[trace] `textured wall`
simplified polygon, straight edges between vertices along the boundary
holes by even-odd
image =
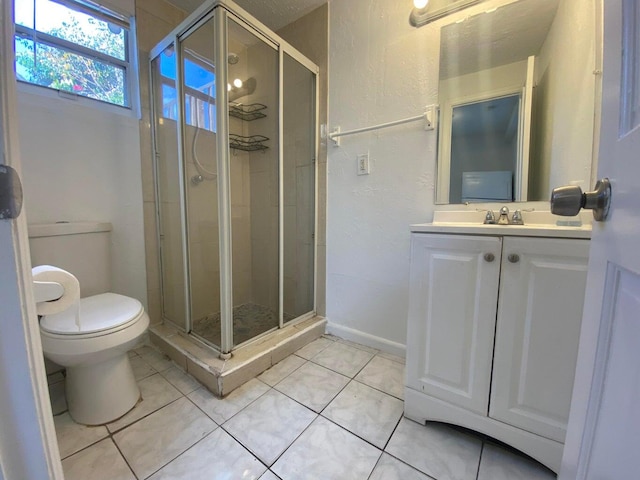
[[[591,183],[592,161],[592,137],[594,126],[594,109],[597,77],[592,72],[597,68],[595,64],[595,40],[591,34],[595,29],[596,3],[579,0],[563,0],[560,4],[553,24],[546,41],[542,48],[536,69],[538,85],[536,103],[536,109],[540,114],[537,120],[537,155],[540,173],[535,186],[539,198],[548,198],[552,188],[574,181],[584,189],[590,189]]]
[[[138,121],[134,113],[122,109],[96,106],[82,100],[76,101],[60,97],[55,92],[19,84],[18,98],[19,130],[26,207],[29,223],[44,223],[60,221],[107,221],[112,223],[112,291],[134,297],[146,304],[147,300],[144,254],[142,199]],[[130,11],[134,3],[120,0],[114,3],[122,11]]]
[[[419,122],[344,138],[340,147],[328,146],[327,313],[332,331],[385,349],[402,352],[405,343],[408,294],[410,224],[432,220],[436,148],[436,132],[426,132]],[[437,103],[439,40],[439,27],[430,24],[417,30],[409,25],[410,3],[361,0],[335,0],[330,3],[329,129],[339,125],[344,130],[395,120],[420,114],[426,105]],[[370,153],[371,175],[356,176],[356,154]]]
[[[344,138],[340,147],[328,147],[327,312],[330,331],[374,346],[400,352],[404,349],[408,301],[409,254],[409,224],[431,221],[434,208],[433,187],[435,182],[436,134],[422,130],[419,122]],[[425,105],[438,103],[439,31],[441,26],[506,2],[499,0],[490,0],[417,29],[408,24],[411,3],[376,0],[331,0],[330,5],[329,130],[339,125],[344,131],[420,114]],[[593,35],[593,1],[580,13],[583,1],[571,0],[559,2],[565,27],[571,30],[549,46],[569,53],[572,45],[584,50],[581,55],[566,59],[555,71],[561,77],[566,67],[582,74],[574,91],[564,83],[550,102],[556,124],[561,121],[563,125],[552,133],[576,139],[574,146],[582,145],[584,162],[572,160],[566,164],[576,179],[584,179],[590,169],[592,121],[572,121],[577,109],[593,109],[592,44],[583,37]],[[370,153],[371,175],[356,176],[356,155]],[[567,158],[566,153],[559,150],[553,158]],[[466,208],[459,205],[444,208]]]

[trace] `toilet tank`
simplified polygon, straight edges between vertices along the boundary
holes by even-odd
[[[43,265],[52,265],[69,271],[79,279],[81,298],[111,291],[111,233],[112,227],[110,223],[88,222],[65,222],[63,223],[39,224],[29,225],[28,229],[32,266]]]

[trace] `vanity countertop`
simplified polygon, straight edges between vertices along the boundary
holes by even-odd
[[[580,226],[564,225],[559,225],[555,222],[567,222],[564,218],[553,215],[549,212],[522,212],[525,225],[511,225],[483,224],[484,213],[473,211],[435,211],[433,223],[413,224],[410,228],[411,232],[418,233],[436,233],[515,236],[545,237],[590,239],[592,230],[590,218],[591,214],[571,218],[569,223],[582,222]]]

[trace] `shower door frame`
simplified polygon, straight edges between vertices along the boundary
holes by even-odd
[[[161,305],[163,321],[168,321],[220,352],[221,356],[227,358],[231,351],[254,341],[275,330],[283,328],[284,302],[284,164],[284,57],[285,53],[312,73],[314,151],[313,156],[314,185],[313,294],[313,309],[285,323],[289,325],[315,317],[317,310],[318,281],[318,167],[319,145],[319,67],[250,14],[231,1],[210,0],[204,3],[152,49],[149,56],[148,69],[152,73],[152,63],[167,47],[174,46],[176,68],[177,130],[178,179],[179,183],[183,274],[184,274],[185,320],[183,327],[165,317],[163,301]],[[238,345],[233,346],[232,239],[230,193],[230,165],[228,97],[227,86],[228,81],[227,48],[229,18],[278,51],[278,243],[279,258],[278,263],[278,326]],[[186,199],[186,168],[184,156],[184,82],[182,60],[181,42],[213,17],[215,31],[214,64],[223,68],[216,69],[216,153],[218,192],[218,216],[219,230],[221,343],[219,348],[192,332],[191,283],[189,235],[188,228],[188,207]],[[162,296],[165,290],[162,260],[160,195],[159,190],[160,182],[157,161],[159,155],[156,140],[155,121],[157,116],[153,75],[149,75],[151,101],[152,141],[155,191],[159,271]]]

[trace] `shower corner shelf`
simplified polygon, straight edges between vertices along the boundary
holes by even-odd
[[[258,103],[251,104],[229,103],[229,115],[240,119],[246,121],[252,121],[261,118],[265,118],[266,114],[263,112],[268,106]]]
[[[264,142],[269,140],[269,138],[261,135],[243,136],[238,135],[234,134],[229,134],[229,145],[231,149],[246,151],[254,151],[265,150],[269,148],[268,146],[264,145]]]

